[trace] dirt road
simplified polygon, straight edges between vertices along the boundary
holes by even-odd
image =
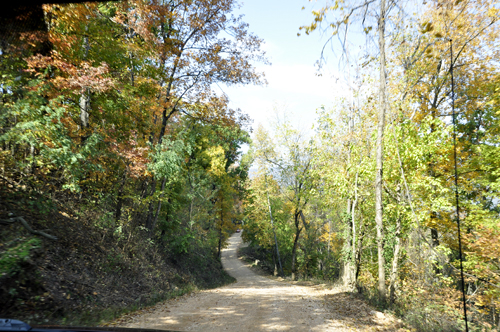
[[[237,258],[236,251],[241,242],[241,234],[237,233],[230,238],[228,247],[222,253],[222,260],[224,267],[238,282],[216,289],[204,291],[159,304],[147,313],[129,316],[126,320],[117,321],[117,326],[141,328],[161,329],[179,331],[345,331],[398,331],[398,324],[394,318],[375,311],[363,302],[346,293],[320,286],[303,286],[283,281],[279,281],[257,275]]]

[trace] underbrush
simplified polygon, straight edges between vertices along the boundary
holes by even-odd
[[[12,277],[21,271],[23,267],[23,264],[29,260],[32,254],[32,250],[39,248],[41,241],[36,238],[28,238],[20,237],[6,243],[1,244],[2,248],[5,248],[0,258],[0,277]]]
[[[11,215],[23,217],[33,230],[40,230],[57,237],[56,241],[30,233],[20,222],[4,223],[0,227],[0,317],[20,319],[30,324],[56,324],[93,326],[121,315],[198,289],[214,288],[234,281],[223,269],[211,245],[194,241],[187,252],[179,253],[169,246],[169,242],[158,234],[154,237],[145,229],[130,222],[116,222],[104,206],[97,201],[84,204],[76,197],[70,197],[63,202],[46,198],[40,199],[37,194],[17,191],[0,191],[0,220],[8,220]],[[50,202],[45,210],[36,208],[39,202]]]
[[[377,282],[374,276],[367,271],[363,271],[360,276],[358,290],[361,295],[372,305],[383,311],[387,311],[391,312],[403,320],[407,325],[411,326],[417,331],[425,332],[429,331],[444,332],[456,332],[465,331],[465,324],[463,318],[463,307],[461,307],[461,293],[455,288],[446,286],[442,284],[431,285],[421,282],[405,282],[397,289],[395,301],[389,304],[384,304],[380,303],[377,288]],[[480,324],[473,313],[469,311],[468,322],[468,327],[470,332],[489,331],[493,327]]]
[[[386,311],[392,313],[404,321],[405,325],[410,326],[416,331],[423,332],[431,331],[442,332],[457,332],[465,330],[465,324],[463,320],[463,310],[460,305],[461,293],[452,285],[446,285],[442,283],[437,283],[429,286],[424,283],[404,283],[396,290],[396,299],[392,304],[381,303],[378,295],[376,278],[367,270],[361,270],[358,282],[358,296],[380,311]],[[257,246],[251,246],[239,248],[238,257],[250,264],[258,272],[270,275],[275,271],[269,252]],[[485,324],[477,312],[469,311],[468,326],[470,332],[489,331],[496,327]],[[326,274],[311,276],[298,273],[298,282],[326,283],[333,287],[340,281],[326,278]]]
[[[274,274],[275,268],[273,262],[268,259],[268,255],[267,251],[257,246],[248,245],[248,246],[239,248],[238,253],[238,257],[246,262],[251,264],[251,267],[256,267],[261,271],[265,273],[270,275]]]

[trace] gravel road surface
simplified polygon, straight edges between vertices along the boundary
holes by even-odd
[[[161,303],[144,313],[130,315],[125,319],[121,319],[109,325],[128,327],[182,331],[382,331],[405,331],[400,323],[393,317],[374,310],[363,302],[348,293],[344,293],[338,289],[325,287],[324,285],[306,286],[296,283],[278,280],[258,275],[248,268],[237,256],[236,250],[241,243],[241,233],[235,233],[229,240],[229,245],[222,253],[222,263],[225,268],[238,282],[219,288],[195,293]]]

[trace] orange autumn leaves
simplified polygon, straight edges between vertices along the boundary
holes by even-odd
[[[104,62],[99,66],[95,67],[84,61],[77,66],[64,60],[56,54],[52,56],[43,56],[38,54],[26,59],[27,67],[26,72],[33,73],[37,77],[44,79],[43,84],[51,84],[55,93],[69,93],[67,92],[82,93],[88,89],[92,92],[100,93],[105,92],[115,87],[114,80],[110,77],[105,77],[109,72],[109,66]],[[49,67],[51,71],[57,70],[59,75],[54,75],[49,72]]]

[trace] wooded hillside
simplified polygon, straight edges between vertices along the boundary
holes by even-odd
[[[227,97],[217,95],[211,90],[215,84],[261,84],[263,76],[252,68],[255,61],[266,61],[260,48],[261,40],[247,31],[247,24],[232,14],[236,1],[134,1],[49,5],[43,5],[43,24],[36,29],[12,28],[2,37],[1,54],[2,94],[0,120],[1,209],[0,286],[0,316],[22,318],[34,322],[53,322],[74,313],[90,310],[89,320],[100,320],[97,308],[120,307],[131,308],[196,287],[213,287],[232,280],[222,269],[219,259],[221,247],[242,218],[241,202],[250,164],[241,157],[240,146],[249,141],[250,118],[237,109],[229,109]]]

